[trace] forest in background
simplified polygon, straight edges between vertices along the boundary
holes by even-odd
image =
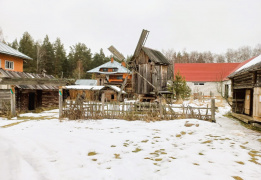
[[[92,53],[90,48],[89,48],[83,43],[77,43],[70,47],[69,53],[67,53],[60,38],[56,38],[55,42],[50,42],[48,35],[46,35],[43,41],[39,40],[35,41],[31,35],[27,31],[23,34],[19,41],[16,39],[12,42],[6,42],[3,37],[3,33],[0,31],[0,40],[8,45],[32,58],[34,60],[27,60],[24,64],[24,72],[37,73],[42,73],[43,71],[47,74],[51,74],[58,78],[73,78],[77,79],[84,78],[91,78],[91,74],[85,72],[96,67],[110,60],[110,57],[106,57],[101,47],[100,52]],[[230,63],[241,62],[250,58],[261,54],[261,44],[257,44],[255,47],[245,46],[235,49],[229,49],[223,54],[216,54],[209,51],[205,52],[200,52],[196,51],[188,52],[185,49],[181,52],[177,52],[172,49],[166,51],[162,49],[162,53],[170,60],[171,64],[176,63]],[[131,57],[132,56],[127,56],[127,62]]]

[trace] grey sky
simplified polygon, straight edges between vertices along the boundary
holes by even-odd
[[[49,35],[50,41],[54,42],[57,37],[60,37],[68,52],[69,47],[79,42],[85,43],[92,51],[92,53],[99,52],[99,48],[103,48],[106,55],[111,55],[107,49],[110,45],[114,45],[124,56],[133,54],[142,29],[146,29],[150,31],[147,41],[145,46],[159,50],[163,50],[173,49],[181,52],[184,48],[188,51],[210,51],[216,53],[224,52],[229,48],[235,49],[242,46],[247,45],[252,47],[261,42],[261,0],[106,0],[4,0],[0,0],[0,24],[6,41],[11,42],[16,38],[19,40],[24,32],[28,31],[36,41],[39,39],[43,40],[46,34]]]

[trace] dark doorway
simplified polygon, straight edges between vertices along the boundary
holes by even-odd
[[[28,110],[35,110],[35,93],[29,93],[29,97]]]
[[[229,85],[227,83],[225,86],[225,92],[224,97],[227,98],[230,96],[228,94],[229,90]]]

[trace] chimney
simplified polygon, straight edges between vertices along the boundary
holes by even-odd
[[[122,60],[121,65],[124,67],[126,67],[126,63],[123,61]]]
[[[111,59],[111,63],[113,63],[113,56]]]

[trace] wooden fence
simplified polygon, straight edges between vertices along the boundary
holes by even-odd
[[[213,98],[211,102],[211,107],[198,107],[186,106],[182,105],[178,107],[173,105],[167,104],[156,103],[142,102],[135,102],[131,103],[127,102],[116,102],[112,103],[98,102],[88,102],[79,100],[73,101],[68,100],[64,101],[62,106],[60,106],[60,110],[63,113],[60,113],[60,117],[65,117],[71,119],[115,119],[138,120],[153,121],[160,120],[181,119],[188,118],[192,118],[214,122],[215,122],[215,101]]]

